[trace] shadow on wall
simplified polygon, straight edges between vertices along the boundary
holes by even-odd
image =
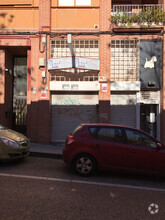
[[[110,101],[108,100],[100,100],[99,103],[99,123],[110,123],[110,109],[111,109],[110,105]]]
[[[136,105],[131,105],[127,104],[129,105],[111,105],[111,123],[113,124],[117,124],[122,125],[131,126],[135,125],[136,128]]]
[[[3,88],[3,83],[0,79],[0,88]],[[2,68],[0,68],[0,78],[2,74]],[[2,93],[0,90],[0,95],[1,97]]]
[[[4,29],[9,27],[10,25],[11,22],[12,24],[14,17],[14,15],[10,14],[12,15],[8,15],[7,13],[0,13],[0,29]]]
[[[36,142],[49,143],[50,137],[50,104],[48,100],[43,100],[36,102],[32,102],[32,103],[27,105],[27,133],[28,139],[29,137],[31,141]]]

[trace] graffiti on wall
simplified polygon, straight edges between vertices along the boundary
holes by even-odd
[[[59,99],[55,101],[55,104],[58,105],[80,105],[80,104],[79,100],[68,97],[64,98],[66,99]]]

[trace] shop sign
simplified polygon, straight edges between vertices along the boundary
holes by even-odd
[[[48,61],[48,70],[59,69],[73,68],[72,67],[72,57],[63,57],[65,58],[50,59]]]
[[[48,70],[62,69],[71,68],[85,69],[94,70],[100,70],[100,61],[96,59],[92,59],[79,57],[63,57],[65,58],[49,59],[48,62]]]
[[[78,68],[83,69],[96,70],[100,70],[100,61],[96,59],[92,59],[79,57],[75,57],[75,67]]]

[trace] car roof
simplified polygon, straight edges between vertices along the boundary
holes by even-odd
[[[81,126],[99,126],[110,127],[108,126],[115,127],[128,128],[132,129],[136,129],[137,130],[136,128],[129,126],[115,124],[105,123],[81,123]]]

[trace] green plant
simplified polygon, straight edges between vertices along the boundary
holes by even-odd
[[[129,24],[136,23],[141,24],[146,23],[149,25],[154,22],[154,23],[158,24],[160,22],[165,22],[165,13],[162,9],[162,8],[155,6],[149,6],[142,9],[141,10],[138,14],[136,13],[130,13],[126,11],[124,12],[118,12],[118,14],[112,15],[110,20],[111,22],[111,23],[116,25],[120,23],[124,24],[128,23]]]

